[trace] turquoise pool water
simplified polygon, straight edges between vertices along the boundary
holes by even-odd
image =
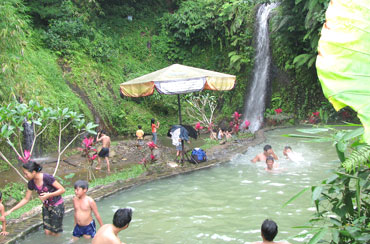
[[[235,155],[230,162],[212,168],[148,183],[122,192],[98,202],[99,211],[105,223],[111,223],[114,212],[119,208],[130,207],[134,210],[133,219],[128,229],[121,232],[119,236],[124,243],[246,243],[260,240],[260,226],[264,219],[270,218],[276,221],[279,227],[279,233],[276,240],[285,240],[295,243],[302,243],[306,240],[294,236],[307,230],[302,229],[296,229],[292,227],[306,224],[315,209],[310,200],[310,196],[308,192],[301,197],[283,209],[282,205],[303,188],[318,184],[329,175],[329,171],[338,165],[336,154],[334,149],[330,143],[307,143],[302,139],[281,137],[281,134],[292,133],[295,129],[283,129],[267,132],[267,142],[248,149],[247,153],[240,155]],[[45,237],[41,230],[28,236],[18,243],[69,243],[73,227],[73,214],[68,214],[64,221],[64,234],[58,238]],[[260,152],[265,144],[270,144],[279,157],[279,169],[274,172],[265,172],[265,163],[261,162],[254,164],[249,161]],[[295,152],[303,154],[304,162],[293,162],[283,157],[282,151],[285,145],[290,145]],[[78,243],[89,243],[83,240]]]

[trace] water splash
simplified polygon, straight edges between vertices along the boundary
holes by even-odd
[[[256,26],[257,40],[255,62],[253,72],[253,78],[244,104],[243,123],[247,120],[250,122],[249,129],[252,133],[253,132],[257,131],[261,126],[263,122],[263,115],[265,108],[266,90],[269,79],[269,71],[271,60],[270,51],[269,44],[270,46],[269,35],[269,28],[268,21],[270,12],[276,7],[278,6],[278,3],[266,4],[268,5],[262,4],[259,8],[257,13]]]

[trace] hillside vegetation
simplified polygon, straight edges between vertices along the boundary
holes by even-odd
[[[133,132],[140,123],[146,132],[150,132],[150,118],[155,117],[162,123],[160,133],[164,134],[169,125],[177,122],[177,98],[173,96],[164,96],[157,94],[144,98],[121,98],[119,92],[119,84],[126,81],[167,66],[175,62],[237,75],[237,84],[234,90],[227,92],[211,92],[217,99],[216,120],[227,118],[235,111],[242,112],[244,98],[253,65],[253,37],[255,13],[258,4],[266,1],[222,0],[191,0],[187,1],[175,0],[107,0],[80,1],[64,0],[3,0],[0,4],[0,31],[1,35],[0,56],[1,67],[0,74],[0,103],[5,104],[12,100],[27,101],[35,99],[44,105],[55,107],[66,107],[84,114],[86,118],[99,124],[113,135],[126,135]],[[302,119],[322,105],[323,99],[315,71],[312,65],[323,16],[328,1],[316,1],[316,5],[302,8],[306,1],[285,0],[276,12],[272,23],[273,29],[273,52],[278,69],[282,70],[290,75],[287,88],[273,90],[273,101],[270,105],[270,110],[283,106],[284,112],[295,113],[296,119]],[[55,130],[51,129],[42,137],[42,143],[49,145],[55,138]],[[310,58],[302,57],[297,61],[294,57],[309,51]],[[284,20],[289,16],[295,20],[293,27],[291,21]],[[272,87],[281,87],[278,80]],[[185,122],[195,122],[185,116]],[[312,32],[312,23],[316,24]]]

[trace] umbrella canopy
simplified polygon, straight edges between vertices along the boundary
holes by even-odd
[[[172,125],[170,129],[168,131],[167,135],[168,137],[172,137],[174,131],[178,129],[180,129],[180,134],[183,135],[180,139],[183,139],[187,141],[189,136],[195,139],[197,139],[197,132],[192,126],[188,125]],[[171,133],[172,131],[172,135]]]
[[[168,95],[177,94],[181,94],[206,90],[212,90],[221,91],[230,90],[234,87],[236,78],[234,75],[231,75],[192,67],[178,64],[173,64],[173,65],[120,84],[121,93],[125,96],[132,97],[139,97],[152,95],[155,88],[159,93]]]

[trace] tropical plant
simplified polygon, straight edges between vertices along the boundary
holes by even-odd
[[[0,107],[0,125],[1,129],[0,134],[0,141],[8,144],[21,161],[26,161],[30,159],[32,154],[38,137],[49,127],[54,123],[58,124],[59,131],[58,142],[58,155],[57,164],[54,171],[54,175],[56,175],[60,162],[61,157],[67,148],[81,135],[86,132],[95,133],[93,130],[97,125],[90,123],[86,124],[83,115],[77,113],[69,110],[68,108],[62,109],[54,109],[40,105],[41,104],[32,100],[27,104],[17,102],[19,101],[11,102],[9,105]],[[24,150],[22,142],[23,136],[22,132],[23,132],[25,123],[30,124],[32,128],[34,137],[30,151]],[[62,150],[62,136],[67,128],[74,130],[76,134],[67,144]],[[10,162],[6,156],[0,151],[0,157],[12,167],[23,180],[27,181],[14,165],[14,163]]]
[[[333,141],[341,164],[339,168],[327,179],[322,181],[320,185],[311,187],[312,195],[312,200],[316,207],[316,215],[309,221],[311,226],[303,226],[313,229],[307,234],[314,234],[308,243],[313,244],[326,239],[325,237],[327,233],[331,234],[330,243],[368,243],[370,240],[370,200],[369,196],[370,188],[370,145],[361,140],[364,130],[362,127],[358,129],[347,131],[337,131],[331,136],[295,135],[288,135],[308,138],[312,141]],[[328,128],[299,129],[298,131],[313,134],[329,130]],[[311,188],[305,188],[285,204],[286,205]]]
[[[89,137],[88,139],[86,136],[82,142],[82,148],[77,148],[84,154],[82,155],[86,158],[87,164],[87,180],[90,180],[95,179],[95,176],[92,169],[94,161],[98,155],[97,156],[97,152],[96,148],[93,147],[94,139],[93,137]]]
[[[207,126],[211,125],[213,121],[214,115],[215,110],[217,105],[216,101],[216,97],[214,96],[209,95],[209,93],[204,93],[206,94],[201,94],[197,95],[191,94],[187,95],[186,99],[187,103],[191,106],[186,107],[186,109],[187,115],[196,121],[201,121],[199,122]]]

